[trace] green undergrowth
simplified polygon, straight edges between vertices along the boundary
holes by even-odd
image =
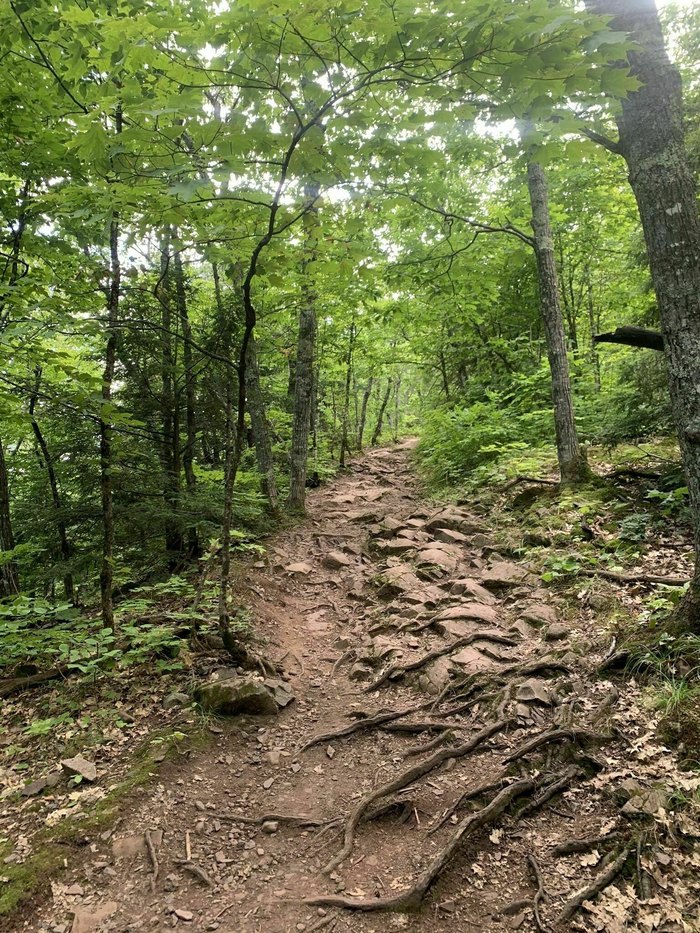
[[[22,864],[4,863],[4,859],[15,849],[12,840],[0,837],[0,917],[10,916],[21,910],[22,906],[36,896],[44,893],[50,880],[58,875],[71,854],[94,841],[96,836],[112,827],[116,819],[136,793],[150,784],[157,778],[162,767],[185,752],[205,747],[212,738],[205,729],[203,720],[186,734],[169,729],[151,734],[130,759],[128,769],[118,782],[103,798],[91,804],[88,812],[67,816],[54,826],[46,826],[31,838],[31,853]]]

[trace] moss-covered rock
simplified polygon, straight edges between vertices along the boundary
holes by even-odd
[[[248,714],[253,715],[275,715],[278,711],[278,705],[272,691],[261,682],[250,677],[232,677],[203,684],[196,689],[195,696],[201,707],[206,711],[224,715]]]

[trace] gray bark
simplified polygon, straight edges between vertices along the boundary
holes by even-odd
[[[618,122],[619,143],[608,146],[626,158],[630,182],[639,208],[663,334],[671,397],[689,493],[694,530],[696,563],[695,573],[684,609],[689,626],[700,629],[700,227],[695,184],[684,140],[682,88],[679,73],[668,57],[654,0],[587,0],[591,9],[613,16],[612,28],[626,30],[637,46],[628,56],[631,73],[642,85],[622,101]]]
[[[376,425],[371,440],[371,446],[375,446],[380,438],[382,430],[385,411],[390,398],[393,385],[393,380],[389,378],[384,396],[383,396],[379,410]]]
[[[573,407],[565,333],[559,295],[556,265],[549,213],[546,177],[542,165],[531,156],[528,160],[527,171],[538,278],[540,310],[546,334],[551,375],[557,453],[562,485],[573,485],[590,478],[590,471],[579,443]]]
[[[258,468],[260,474],[262,492],[266,497],[272,511],[276,511],[278,507],[278,494],[269,428],[261,387],[256,342],[253,336],[249,343],[246,370],[247,398]]]
[[[310,280],[308,267],[316,259],[318,230],[318,211],[312,207],[304,217],[304,260],[302,266],[303,283],[302,288],[302,303],[299,320],[294,387],[293,425],[290,455],[290,488],[288,505],[292,510],[303,511],[305,506],[307,467],[312,395],[314,375],[314,364],[317,322],[316,309],[317,295],[314,283]],[[318,197],[319,185],[312,181],[305,186],[305,199],[311,203]]]

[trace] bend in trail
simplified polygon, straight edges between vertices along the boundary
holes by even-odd
[[[611,929],[616,910],[641,919],[653,883],[655,912],[662,918],[674,896],[657,884],[659,867],[649,853],[671,847],[656,822],[653,834],[645,821],[654,802],[630,786],[623,811],[618,792],[621,777],[640,779],[642,791],[677,768],[670,755],[652,736],[633,686],[618,689],[595,673],[601,661],[587,632],[565,622],[529,567],[500,557],[489,540],[488,518],[456,506],[426,507],[410,468],[411,441],[387,450],[375,450],[353,464],[349,472],[311,495],[307,519],[272,540],[267,566],[250,570],[242,590],[268,640],[268,655],[282,664],[297,699],[276,717],[227,720],[215,746],[165,766],[158,783],[116,827],[73,860],[49,904],[23,926],[25,930],[65,930],[62,917],[76,910],[75,930],[84,933],[102,916],[102,929],[128,933],[175,928],[236,933],[335,930],[469,931]],[[668,874],[685,871],[680,856]]]

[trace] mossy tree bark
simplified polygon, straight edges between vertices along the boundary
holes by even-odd
[[[607,141],[609,148],[623,156],[629,169],[629,180],[638,205],[663,334],[671,398],[689,494],[695,538],[695,572],[688,595],[679,612],[687,627],[700,632],[700,226],[695,181],[685,145],[682,90],[679,72],[668,57],[654,0],[588,0],[587,5],[596,12],[613,15],[612,28],[626,31],[635,44],[627,57],[631,73],[640,83],[640,87],[623,100],[617,122],[620,142]]]

